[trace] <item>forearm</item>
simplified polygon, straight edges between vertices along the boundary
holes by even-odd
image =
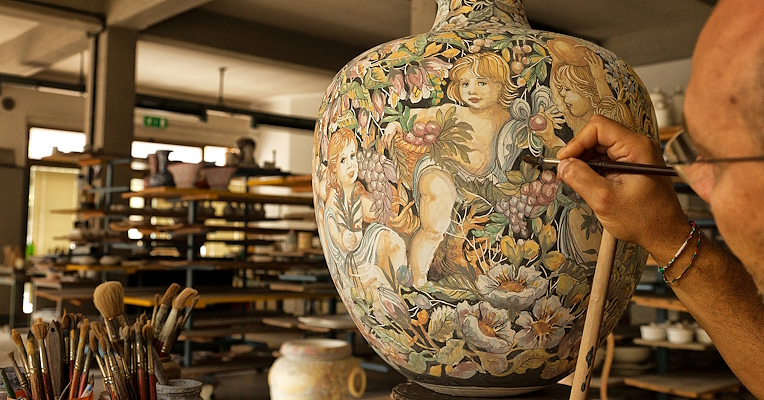
[[[764,398],[764,364],[751,361],[761,359],[764,354],[764,307],[754,283],[742,264],[728,252],[704,236],[701,241],[697,256],[692,265],[682,277],[671,284],[671,288],[693,317],[707,332],[730,368],[746,387],[750,391],[758,398]],[[682,254],[666,272],[666,277],[670,280],[675,278],[684,271],[690,260],[695,249],[696,234]],[[659,265],[666,265],[681,244],[681,242],[649,250]]]

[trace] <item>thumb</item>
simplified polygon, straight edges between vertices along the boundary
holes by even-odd
[[[612,182],[596,172],[584,162],[575,158],[568,158],[560,161],[558,167],[558,179],[560,179],[584,199],[591,209],[596,213],[601,210],[606,210],[612,196]]]

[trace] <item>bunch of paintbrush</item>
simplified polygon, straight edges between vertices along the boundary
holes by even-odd
[[[157,319],[158,325],[162,326],[156,339],[154,345],[158,352],[160,357],[169,355],[173,345],[179,336],[199,298],[198,291],[192,288],[186,287],[172,300],[172,308],[164,321]],[[186,303],[191,300],[190,306],[186,308]]]
[[[24,395],[29,400],[54,400],[61,397],[70,380],[66,342],[65,338],[72,326],[76,326],[82,316],[65,313],[65,317],[60,320],[53,320],[49,323],[43,323],[41,317],[32,325],[25,341],[17,330],[12,330],[12,339],[16,345],[20,362],[16,358],[14,352],[9,352],[8,355]]]
[[[191,311],[199,299],[198,291],[191,288],[182,289],[178,284],[172,284],[161,298],[157,295],[151,320],[144,313],[137,318],[134,324],[130,325],[124,314],[124,295],[122,285],[118,282],[107,282],[98,286],[94,293],[94,302],[104,320],[104,325],[94,321],[91,325],[90,346],[98,349],[93,355],[104,377],[104,383],[113,400],[143,400],[156,399],[156,380],[162,376],[159,354],[168,355],[174,343],[189,319]],[[82,381],[79,386],[79,394],[84,388]],[[190,307],[186,306],[190,299]]]

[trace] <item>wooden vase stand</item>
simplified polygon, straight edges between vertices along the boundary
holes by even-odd
[[[395,386],[392,391],[392,399],[397,400],[420,400],[424,399],[433,400],[552,400],[567,399],[571,390],[570,386],[556,384],[535,392],[517,396],[502,398],[490,397],[464,397],[441,394],[428,389],[418,384],[411,382],[407,382]]]

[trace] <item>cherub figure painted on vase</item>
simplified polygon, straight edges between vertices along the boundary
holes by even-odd
[[[370,194],[358,180],[357,142],[353,131],[342,127],[332,135],[328,142],[327,157],[327,165],[324,171],[324,177],[318,181],[318,195],[323,201],[324,214],[318,225],[330,239],[326,241],[329,270],[346,288],[359,287],[375,292],[382,287],[393,290],[400,285],[410,285],[405,249],[405,244],[397,233],[375,220],[375,215],[371,210],[372,199]]]
[[[416,117],[412,132],[404,132],[400,123],[393,121],[385,127],[388,144],[393,135],[407,135],[409,140],[415,140],[417,127],[425,127],[435,121],[438,113],[451,115],[464,126],[466,153],[461,157],[453,157],[449,159],[457,175],[468,181],[489,181],[494,178],[497,133],[510,117],[508,107],[517,89],[511,81],[509,65],[501,56],[493,53],[476,53],[457,59],[450,70],[451,80],[447,88],[447,96],[457,104],[448,103],[435,107],[411,110]],[[450,215],[458,199],[453,173],[437,163],[428,154],[418,160],[413,172],[413,186],[421,225],[409,241],[409,259],[415,286],[420,286],[426,282],[428,270],[436,251],[451,223],[451,219],[443,216]]]
[[[572,39],[561,37],[548,41],[549,51],[553,61],[550,83],[555,101],[565,117],[565,121],[572,130],[574,135],[580,131],[593,115],[600,114],[619,121],[628,127],[633,127],[632,113],[624,103],[615,97],[605,78],[605,70],[602,58],[586,47],[577,43]]]

